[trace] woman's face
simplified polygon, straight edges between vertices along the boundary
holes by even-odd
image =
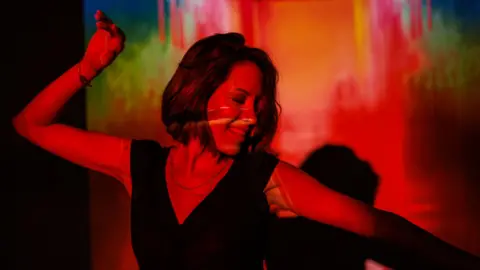
[[[221,85],[217,89],[208,101],[207,110],[207,117],[214,142],[218,151],[224,154],[232,156],[239,153],[244,142],[252,133],[257,121],[255,112],[257,100],[261,93],[262,79],[262,74],[259,68],[253,62],[240,62],[234,65],[226,81]]]

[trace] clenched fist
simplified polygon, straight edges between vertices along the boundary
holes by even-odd
[[[96,25],[97,30],[92,37],[89,43],[85,54],[80,64],[80,67],[82,75],[89,79],[90,79],[97,75],[105,68],[110,65],[123,50],[125,45],[125,36],[122,30],[114,24],[112,20],[105,15],[102,11],[97,11],[95,15]]]

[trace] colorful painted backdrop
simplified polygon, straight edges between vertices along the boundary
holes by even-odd
[[[161,94],[186,49],[196,40],[210,34],[230,31],[243,32],[249,44],[263,48],[270,53],[280,72],[279,101],[283,108],[280,128],[273,144],[281,159],[299,165],[310,151],[326,143],[342,144],[351,147],[359,157],[368,161],[382,178],[376,203],[377,207],[397,213],[453,244],[480,255],[480,218],[476,209],[480,208],[480,176],[475,161],[480,149],[475,140],[480,134],[479,100],[480,60],[480,0],[269,0],[85,0],[86,41],[95,30],[93,15],[96,9],[104,10],[127,34],[127,46],[123,54],[94,83],[88,94],[88,129],[126,137],[155,139],[167,144],[169,140],[160,119]],[[94,174],[91,179],[92,269],[133,269],[135,262],[130,246],[128,196],[120,185],[113,180]]]

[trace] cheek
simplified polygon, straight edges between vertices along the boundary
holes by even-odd
[[[225,126],[214,125],[210,125],[210,128],[212,136],[214,140],[217,145],[224,143],[226,140]]]
[[[237,119],[240,113],[240,108],[237,106],[233,106],[224,102],[217,102],[213,100],[208,104],[207,115],[207,119],[210,125],[221,125],[225,126],[233,121]]]
[[[208,112],[207,116],[208,122],[209,120],[210,125],[226,125],[231,122],[236,120],[238,117],[240,112],[238,109],[230,108],[222,108],[218,109],[214,109]]]
[[[228,112],[229,110],[222,109],[222,103],[212,99],[208,105],[207,118],[209,127],[213,138],[217,147],[221,147],[222,144],[225,144],[226,138],[226,129],[229,123],[234,119],[231,113]]]
[[[211,134],[217,150],[218,151],[227,155],[234,154],[238,151],[240,146],[238,141],[234,140],[228,133],[225,126],[221,126],[218,125],[214,126],[210,126]]]
[[[211,135],[217,150],[225,154],[234,154],[238,152],[242,143],[244,139],[238,137],[233,133],[228,132],[228,124],[209,124]],[[212,121],[209,122],[212,123]]]

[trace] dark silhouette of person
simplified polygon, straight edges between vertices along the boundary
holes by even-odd
[[[330,269],[365,269],[365,263],[368,258],[367,242],[359,237],[349,232],[323,224],[316,223],[302,217],[283,219],[272,218],[269,241],[270,247],[267,256],[267,270],[274,270],[293,269],[297,270]],[[377,189],[379,178],[368,163],[359,159],[351,149],[344,146],[326,145],[311,153],[301,166],[303,170],[323,184],[336,191],[369,204],[373,205]]]

